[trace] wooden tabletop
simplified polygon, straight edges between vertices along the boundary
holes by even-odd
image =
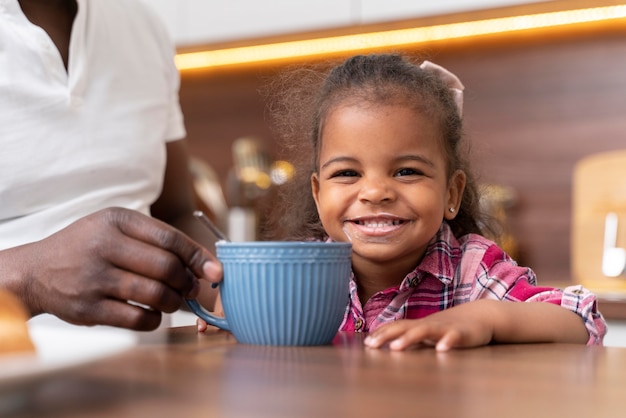
[[[145,335],[139,345],[120,354],[55,374],[16,390],[13,410],[2,417],[105,417],[109,418],[142,417],[416,417],[565,417],[569,416],[610,417],[626,417],[626,349],[557,344],[499,345],[437,353],[430,348],[401,352],[364,349],[361,334],[338,334],[334,345],[317,347],[274,347],[237,344],[230,334],[220,331],[198,334],[194,327],[181,327]]]

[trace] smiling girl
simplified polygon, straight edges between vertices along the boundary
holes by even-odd
[[[286,210],[277,215],[282,238],[350,241],[353,245],[351,296],[340,331],[367,332],[366,345],[401,350],[421,344],[435,345],[437,350],[512,342],[562,342],[600,344],[606,331],[605,321],[597,309],[596,296],[578,285],[560,289],[537,286],[534,271],[519,265],[493,242],[483,236],[487,223],[480,213],[478,189],[462,153],[462,85],[457,77],[441,67],[426,61],[418,65],[394,53],[352,57],[325,74],[309,69],[292,72],[287,82],[299,81],[297,85],[283,90],[274,113],[288,143],[302,159],[296,165],[302,174],[283,197]]]

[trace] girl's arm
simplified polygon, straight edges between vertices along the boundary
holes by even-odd
[[[491,300],[477,300],[442,311],[417,320],[402,320],[382,326],[367,337],[365,343],[368,347],[378,348],[388,344],[391,350],[403,350],[409,347],[422,344],[434,345],[438,351],[446,351],[453,348],[482,346],[491,343],[534,343],[547,342],[578,343],[585,344],[590,337],[582,318],[575,313],[555,304],[540,302],[515,302]]]

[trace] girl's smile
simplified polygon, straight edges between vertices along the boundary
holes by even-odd
[[[378,214],[380,215],[365,216],[357,217],[345,220],[343,230],[351,242],[354,238],[360,241],[381,242],[385,240],[391,240],[400,235],[401,231],[412,221],[404,218],[400,218],[390,214]]]
[[[319,154],[319,172],[312,176],[312,189],[322,224],[331,238],[337,241],[349,241],[353,242],[354,266],[358,271],[359,262],[400,265],[409,271],[418,263],[431,239],[437,232],[444,218],[452,216],[449,207],[456,207],[462,193],[462,183],[448,181],[445,155],[441,146],[439,128],[434,121],[413,108],[403,104],[384,104],[360,103],[356,105],[340,105],[327,115],[322,133]]]

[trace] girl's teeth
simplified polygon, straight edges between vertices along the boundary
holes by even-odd
[[[372,228],[400,225],[400,221],[396,220],[392,221],[380,222],[366,222],[362,223],[364,226]]]

